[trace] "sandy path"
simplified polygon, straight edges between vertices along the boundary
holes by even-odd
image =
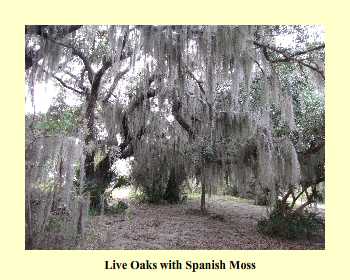
[[[199,210],[199,199],[192,199],[183,204],[177,205],[131,205],[125,214],[95,217],[91,219],[86,239],[80,249],[324,249],[324,241],[322,237],[312,241],[288,241],[269,238],[258,233],[256,229],[256,222],[267,213],[265,207],[253,205],[252,202],[228,199],[218,196],[208,200],[208,215],[202,215]]]

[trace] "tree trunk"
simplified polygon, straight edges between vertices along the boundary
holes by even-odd
[[[75,238],[76,246],[77,246],[82,239],[84,235],[85,222],[84,211],[88,210],[86,208],[88,201],[87,199],[87,201],[81,196],[79,197],[78,206],[78,217],[77,226],[77,230]]]
[[[169,202],[172,203],[178,203],[180,199],[180,191],[179,186],[176,179],[175,168],[176,167],[172,167],[170,173],[170,175],[168,181],[167,187],[164,198]]]
[[[205,184],[202,183],[201,190],[201,211],[202,213],[206,213],[205,198],[205,193],[206,189]]]
[[[26,230],[26,236],[25,249],[29,250],[33,248],[33,231],[32,218],[31,199],[31,195],[30,190],[26,189],[26,221],[27,225]]]
[[[86,133],[84,139],[84,143],[86,148],[85,155],[84,167],[85,177],[85,188],[96,188],[95,183],[96,185],[95,178],[95,148],[93,147],[95,138],[94,132],[94,128],[95,110],[97,99],[97,92],[90,91],[86,98],[87,105],[85,113],[84,118],[86,122]],[[98,210],[99,202],[99,198],[96,193],[91,192],[90,199],[90,207]]]

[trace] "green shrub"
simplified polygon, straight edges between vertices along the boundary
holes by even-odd
[[[98,216],[99,215],[99,211],[95,208],[89,208],[88,211],[88,215],[91,216]]]
[[[114,185],[112,190],[117,189],[121,189],[119,188],[130,186],[130,181],[128,177],[123,175],[118,175],[116,179],[115,185]]]
[[[153,186],[149,188],[144,190],[145,192],[145,201],[149,203],[158,204],[162,203],[164,199],[164,195],[163,192],[159,191],[163,188],[159,186],[156,186],[158,187]]]
[[[124,212],[128,207],[127,203],[126,203],[123,201],[118,201],[118,202],[114,204],[106,209],[106,212],[110,214],[120,214]]]
[[[146,196],[143,192],[139,192],[135,191],[136,192],[132,192],[129,197],[131,201],[135,202],[135,203],[139,204],[147,202]]]
[[[296,212],[291,208],[287,205],[283,205],[279,202],[274,210],[270,214],[268,218],[265,218],[259,221],[258,222],[257,226],[260,233],[273,237],[280,237],[286,239],[309,239],[321,228],[323,223],[319,217],[315,213],[307,212],[300,214]]]

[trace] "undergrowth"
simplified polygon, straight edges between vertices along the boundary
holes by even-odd
[[[270,214],[268,218],[264,218],[259,221],[258,222],[257,226],[260,233],[273,237],[279,237],[285,239],[289,239],[293,240],[300,239],[309,239],[317,233],[323,226],[322,219],[317,216],[317,214],[310,212],[306,211],[302,214],[295,211],[288,205],[283,205],[279,202],[274,209]]]
[[[128,209],[129,206],[128,205],[126,202],[119,200],[121,201],[119,201],[111,206],[107,207],[106,210],[106,214],[119,214],[124,213],[126,209]]]

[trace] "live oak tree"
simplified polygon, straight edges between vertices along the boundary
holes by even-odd
[[[167,200],[171,202],[179,202],[182,185],[190,179],[201,185],[201,210],[205,212],[205,194],[215,192],[219,186],[227,185],[243,196],[252,191],[256,196],[267,194],[272,204],[281,194],[286,201],[289,196],[297,197],[296,186],[301,184],[303,193],[324,179],[324,112],[322,100],[324,84],[324,43],[320,39],[310,38],[313,27],[297,26],[26,26],[26,78],[31,95],[35,99],[35,81],[54,80],[67,93],[81,97],[81,125],[79,131],[80,144],[76,148],[80,157],[73,159],[80,162],[80,197],[89,196],[89,207],[100,211],[103,200],[103,193],[112,181],[113,165],[115,161],[133,156],[131,175],[135,185],[142,189],[150,201]],[[37,158],[42,152],[32,139],[27,146],[27,162],[41,162]],[[77,209],[78,232],[82,231],[83,209],[84,204],[82,199]],[[27,172],[31,182],[25,185],[29,192],[36,180],[32,174],[39,167],[35,167]],[[67,149],[63,141],[48,144]],[[27,204],[27,213],[31,212],[29,193]],[[292,44],[282,44],[290,38],[294,40]],[[38,137],[41,147],[45,147],[42,137]],[[63,176],[63,170],[55,175]],[[52,152],[54,158],[58,153]],[[315,116],[319,122],[314,122]]]

